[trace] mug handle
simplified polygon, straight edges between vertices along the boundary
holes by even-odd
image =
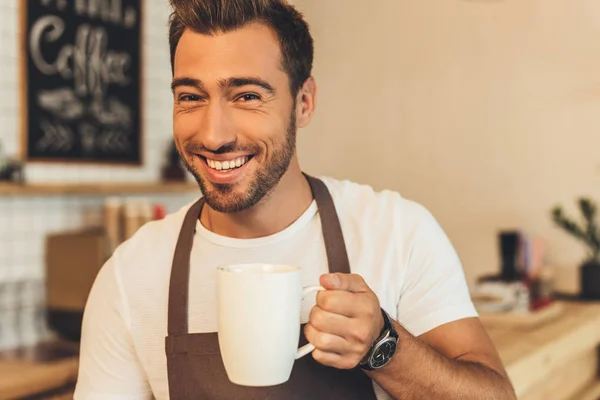
[[[298,349],[296,355],[295,359],[297,359],[301,358],[310,353],[315,349],[314,345],[313,345],[309,343]],[[303,298],[311,292],[327,290],[321,286],[316,285],[318,286],[309,286],[305,288],[303,288],[302,296]]]

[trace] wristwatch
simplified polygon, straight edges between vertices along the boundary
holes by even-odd
[[[380,334],[368,352],[358,365],[364,370],[370,371],[376,369],[382,368],[390,362],[396,351],[399,338],[389,315],[382,309],[381,310],[384,322],[384,326]]]

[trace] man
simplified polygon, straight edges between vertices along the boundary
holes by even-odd
[[[473,308],[458,257],[436,220],[422,207],[390,191],[376,192],[367,186],[326,178],[317,179],[303,174],[295,151],[296,130],[308,125],[315,111],[317,86],[311,74],[314,43],[300,14],[283,0],[171,0],[173,11],[170,26],[174,139],[183,161],[199,183],[203,198],[160,221],[149,223],[119,249],[100,271],[88,300],[84,317],[80,370],[75,399],[355,399],[515,399],[513,390],[497,354]],[[303,338],[315,346],[313,354],[296,361],[290,381],[276,387],[252,388],[234,385],[226,379],[217,345],[216,266],[242,262],[259,262],[301,265],[305,285],[319,283],[327,289],[303,305]]]

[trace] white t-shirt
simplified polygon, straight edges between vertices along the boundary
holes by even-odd
[[[162,220],[146,224],[128,241],[120,246],[99,272],[88,299],[84,316],[81,346],[80,366],[75,399],[98,400],[169,399],[165,349],[169,279],[174,250],[183,219],[190,204]],[[322,177],[332,195],[340,220],[353,273],[360,274],[378,297],[382,307],[416,337],[447,322],[477,315],[472,303],[460,261],[449,240],[432,215],[421,205],[403,198],[398,193],[389,191],[376,192],[369,186]],[[217,328],[216,303],[216,266],[231,263],[258,262],[299,265],[303,268],[303,285],[318,284],[320,275],[329,271],[317,208],[314,200],[304,214],[284,230],[270,236],[253,239],[239,239],[220,236],[208,230],[198,222],[191,257],[189,304],[189,332],[215,332]],[[314,299],[309,297],[303,304],[302,323],[307,321]],[[378,400],[390,398],[374,383]]]

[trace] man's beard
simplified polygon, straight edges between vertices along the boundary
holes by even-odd
[[[226,213],[236,213],[251,208],[272,191],[288,168],[295,151],[296,139],[296,123],[294,107],[291,114],[289,124],[283,142],[276,148],[271,151],[272,157],[268,164],[260,166],[254,177],[246,178],[251,180],[246,191],[242,193],[236,193],[234,189],[237,184],[220,184],[209,182],[187,162],[180,149],[177,149],[186,168],[195,178],[204,196],[206,204],[217,212]],[[227,152],[232,152],[242,150],[234,145],[228,147]],[[196,146],[190,143],[189,147]]]

